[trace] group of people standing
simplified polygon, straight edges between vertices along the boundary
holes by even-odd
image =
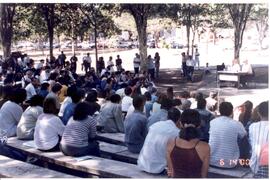
[[[200,62],[199,57],[200,55],[197,48],[195,50],[194,58],[195,56],[194,60],[192,56],[187,54],[184,52],[182,52],[182,73],[183,77],[185,77],[188,79],[186,80],[192,81],[192,78],[194,70],[196,65],[198,64],[198,70],[200,67]]]

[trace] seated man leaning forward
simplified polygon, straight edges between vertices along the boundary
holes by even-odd
[[[241,139],[247,134],[245,129],[242,124],[238,121],[232,119],[233,109],[233,105],[229,102],[221,102],[219,109],[221,116],[214,119],[210,122],[209,139],[209,143],[211,150],[210,161],[210,165],[222,168],[234,168],[238,163],[240,154],[238,144],[238,139]]]
[[[127,117],[124,122],[125,136],[125,142],[127,146],[129,151],[133,153],[139,153],[141,149],[143,146],[145,138],[147,134],[147,118],[145,114],[143,112],[145,103],[145,99],[144,96],[137,96],[133,98],[133,105],[135,109],[133,113],[132,113],[128,116]]]
[[[169,139],[174,139],[179,136],[178,135],[180,130],[179,129],[176,125],[179,121],[180,117],[181,114],[179,110],[175,108],[173,108],[168,111],[168,116],[166,121],[161,121],[157,122],[151,126],[150,127],[142,149],[138,158],[137,164],[140,169],[146,172],[151,173],[162,173],[165,169],[167,165],[166,156],[166,150],[167,144]]]

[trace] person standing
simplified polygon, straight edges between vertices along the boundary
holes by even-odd
[[[58,64],[61,66],[64,66],[65,68],[65,62],[66,56],[62,50],[61,53],[58,57],[58,62],[59,60]]]
[[[135,55],[134,61],[133,59],[134,68],[134,72],[135,74],[139,74],[140,63],[141,61],[140,56],[137,52]]]
[[[187,75],[187,70],[186,59],[187,61],[186,57],[185,52],[182,52],[181,56],[182,54],[182,66],[183,76],[186,77]]]
[[[192,56],[189,56],[186,62],[187,68],[187,80],[192,81],[193,74],[194,70],[194,59],[193,61]]]
[[[156,74],[156,78],[160,77],[159,76],[160,61],[160,57],[158,52],[156,52],[155,55],[154,59],[155,61]]]
[[[195,51],[195,67],[198,63],[198,69],[200,69],[200,62],[199,57],[200,55],[198,51],[198,48],[196,48]]]
[[[114,64],[112,60],[113,60],[112,56],[110,56],[108,61],[107,62],[107,68],[111,74],[112,73],[114,72]]]
[[[122,69],[122,58],[121,60],[120,55],[117,55],[116,63],[117,71],[119,71],[119,73]]]
[[[148,65],[148,73],[150,76],[152,81],[153,80],[155,79],[155,67],[153,59],[151,56],[152,55],[148,55],[147,61]]]
[[[87,53],[87,55],[83,57],[83,66],[86,74],[88,71],[90,71],[91,67],[91,65],[92,61],[89,53]]]
[[[70,70],[72,73],[76,73],[77,65],[78,58],[77,58],[75,54],[70,58],[71,65],[70,63]]]

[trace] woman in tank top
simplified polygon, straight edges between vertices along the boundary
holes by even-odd
[[[210,149],[209,145],[205,142],[199,140],[200,134],[198,127],[200,126],[200,115],[196,110],[188,109],[183,112],[181,116],[181,130],[178,137],[174,139],[169,139],[167,146],[167,152],[168,174],[169,177],[178,178],[203,178],[207,177],[208,167],[209,167]]]

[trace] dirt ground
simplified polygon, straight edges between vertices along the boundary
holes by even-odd
[[[216,71],[213,66],[210,74],[206,74],[208,75],[203,74],[202,80],[197,82],[187,82],[180,74],[180,69],[169,69],[161,70],[160,74],[160,78],[159,78],[154,82],[158,88],[160,92],[166,92],[167,87],[173,87],[176,96],[183,90],[191,91],[196,90],[202,92],[207,97],[210,91],[219,91],[219,97],[232,102],[234,106],[240,105],[242,103],[247,100],[252,101],[254,105],[258,104],[263,101],[269,100],[268,80],[269,74],[269,69],[267,65],[264,66],[253,67],[255,74],[255,83],[251,84],[249,87],[245,88],[238,89],[233,87],[224,87],[220,88],[217,86],[216,75]],[[202,74],[204,72],[196,70],[198,74]]]

